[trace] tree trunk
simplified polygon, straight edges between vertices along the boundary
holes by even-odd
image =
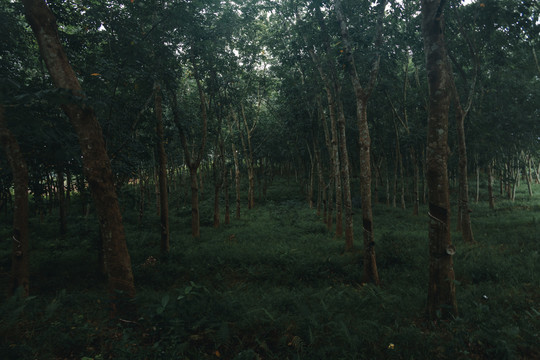
[[[478,203],[480,198],[480,168],[478,164],[478,160],[477,157],[475,162],[476,172],[476,193],[475,202]]]
[[[428,188],[429,214],[429,253],[430,257],[427,314],[431,321],[435,321],[438,317],[447,318],[457,314],[457,304],[455,290],[455,278],[453,266],[453,256],[455,249],[451,242],[450,229],[450,209],[449,188],[447,168],[448,152],[448,115],[450,99],[447,67],[446,63],[447,59],[443,33],[444,29],[443,12],[445,0],[422,0],[422,30],[429,89],[429,100],[426,172]]]
[[[191,195],[192,217],[192,237],[196,238],[200,237],[200,222],[199,205],[198,184],[197,167],[193,167],[189,166],[190,177]]]
[[[363,244],[364,242],[364,281],[380,285],[376,261],[372,208],[371,199],[371,177],[370,148],[371,142],[367,120],[367,99],[357,99],[357,113],[359,133],[360,157],[360,166],[361,170],[360,179],[360,185],[362,204]]]
[[[248,190],[248,209],[253,209],[255,204],[254,189],[254,164],[253,155],[252,140],[253,131],[257,123],[258,118],[256,118],[251,128],[249,127],[245,113],[243,105],[241,105],[242,116],[246,131],[247,145],[248,154],[247,152],[248,182],[249,183]],[[259,105],[260,108],[260,102]]]
[[[231,172],[227,172],[225,168],[224,184],[225,198],[225,217],[224,221],[226,225],[230,224],[230,210],[229,191],[229,177],[232,177],[232,169]]]
[[[398,143],[396,143],[395,155],[394,168],[393,192],[392,203],[392,205],[395,209],[397,206],[397,190],[398,180],[399,160],[399,154]]]
[[[155,102],[156,124],[158,162],[159,193],[160,215],[160,232],[161,236],[160,247],[161,253],[165,254],[169,252],[170,248],[169,212],[168,199],[167,158],[164,143],[164,138],[162,102],[162,98],[160,84],[155,84]]]
[[[458,220],[457,229],[462,232],[462,234],[464,241],[470,243],[474,242],[474,238],[472,230],[470,215],[469,198],[468,175],[467,155],[464,122],[467,112],[462,109],[457,97],[457,90],[454,90],[454,97],[456,100],[456,105],[455,114],[456,124],[458,135],[459,163],[459,181]],[[449,77],[454,75],[448,74]]]
[[[354,233],[353,228],[353,220],[352,201],[350,183],[350,171],[349,160],[346,137],[346,124],[342,101],[341,103],[341,99],[338,103],[338,123],[340,143],[341,165],[341,177],[343,184],[343,197],[345,212],[345,251],[353,251],[353,246]]]
[[[139,203],[139,217],[138,222],[140,226],[141,223],[144,215],[145,201],[145,194],[146,182],[143,173],[142,169],[140,170],[139,179],[139,188],[140,192]]]
[[[238,155],[235,144],[233,142],[231,146],[232,148],[234,162],[235,176],[235,183],[236,205],[236,209],[235,213],[236,219],[240,219],[241,217],[241,204],[240,181],[240,169]]]
[[[171,102],[174,122],[179,132],[181,142],[184,154],[185,162],[189,169],[191,189],[192,221],[192,236],[196,238],[200,237],[199,195],[197,171],[201,163],[206,146],[208,117],[206,107],[206,99],[198,75],[195,63],[193,63],[193,71],[198,90],[201,109],[202,127],[202,138],[199,147],[195,153],[195,149],[190,149],[187,137],[180,120],[180,115],[177,102],[176,91],[171,91]]]
[[[320,150],[318,144],[314,138],[313,142],[315,159],[317,166],[318,181],[317,190],[317,216],[321,216],[321,208],[323,200],[324,185],[324,181],[323,170],[321,162],[321,155]]]
[[[308,142],[307,144],[307,148],[310,159],[309,181],[308,185],[307,198],[308,204],[310,209],[313,209],[314,205],[313,200],[314,185],[315,169],[315,161],[311,152],[310,146]]]
[[[492,167],[492,163],[491,161],[488,165],[488,187],[489,205],[490,209],[494,209],[495,207],[495,199],[493,191],[493,176]]]
[[[339,144],[335,114],[336,113],[332,114],[333,110],[330,110],[331,126],[332,139],[331,140],[332,151],[334,160],[333,164],[334,166],[333,171],[335,190],[335,198],[336,220],[335,236],[340,239],[343,235],[343,221],[342,210],[343,212],[342,201],[343,197],[342,192],[342,183],[340,167],[339,148]]]
[[[336,1],[335,5],[337,18],[339,23],[341,35],[346,51],[346,59],[348,64],[349,76],[355,93],[356,103],[356,111],[359,135],[358,139],[359,143],[360,176],[360,188],[362,203],[362,213],[364,256],[364,281],[380,285],[376,262],[372,208],[371,179],[371,141],[367,117],[367,104],[375,84],[379,69],[380,63],[380,55],[377,54],[369,75],[369,81],[365,89],[362,87],[355,64],[352,47],[349,40],[348,30],[340,1]],[[376,27],[376,34],[373,42],[377,51],[380,47],[382,39],[384,12],[386,4],[386,0],[381,0],[378,5],[378,15]]]
[[[58,165],[57,176],[57,195],[59,207],[59,229],[61,237],[65,236],[67,232],[67,226],[66,213],[67,215],[66,206],[65,194],[64,181],[64,173],[62,168]]]
[[[28,183],[29,179],[28,170],[26,162],[15,137],[7,127],[7,123],[4,117],[4,107],[0,104],[0,143],[5,153],[13,175],[15,201],[13,215],[12,254],[11,279],[11,284],[8,292],[13,296],[20,288],[22,298],[29,296],[29,235],[28,218],[29,214],[28,195]]]
[[[526,178],[528,189],[529,198],[533,198],[532,181],[531,166],[530,159],[530,155],[527,155],[524,162],[523,169],[523,174]]]
[[[412,146],[410,149],[411,155],[411,160],[413,164],[414,171],[413,192],[413,198],[414,202],[413,215],[418,216],[419,214],[419,168],[415,150]]]
[[[87,105],[83,104],[67,104],[62,106],[77,134],[82,153],[84,174],[90,185],[91,192],[95,205],[103,237],[103,245],[105,260],[107,264],[109,292],[112,299],[111,315],[115,316],[118,310],[118,315],[133,316],[133,302],[125,301],[134,297],[135,290],[130,257],[128,252],[122,219],[115,187],[109,158],[107,154],[101,127],[95,116],[93,109]],[[23,0],[26,17],[37,39],[41,54],[49,71],[54,84],[58,88],[70,90],[74,96],[84,100],[84,94],[76,76],[69,63],[58,36],[55,18],[43,0]]]

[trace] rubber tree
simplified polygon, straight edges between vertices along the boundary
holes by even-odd
[[[93,108],[86,103],[86,98],[77,77],[70,64],[60,41],[57,30],[56,20],[46,3],[42,0],[23,0],[26,18],[30,25],[36,38],[41,54],[55,87],[62,89],[71,94],[71,101],[61,106],[63,110],[69,119],[78,137],[83,159],[83,171],[89,183],[99,222],[108,279],[108,287],[111,298],[112,315],[133,316],[131,299],[135,296],[135,287],[122,219],[109,158],[107,154],[102,129],[95,115]]]
[[[14,196],[13,233],[11,238],[12,248],[11,284],[9,290],[12,295],[20,289],[22,298],[29,296],[29,279],[30,275],[29,266],[29,233],[28,218],[29,214],[28,195],[28,187],[29,177],[27,164],[17,140],[12,132],[8,129],[4,114],[5,113],[4,106],[0,104],[0,143],[4,151],[11,169],[13,177],[14,189]]]
[[[444,12],[445,0],[422,0],[422,31],[429,91],[428,129],[427,140],[427,176],[429,209],[429,276],[427,310],[427,314],[430,320],[435,320],[440,316],[447,318],[457,314],[457,303],[455,289],[455,277],[453,265],[453,256],[456,250],[451,241],[450,230],[450,203],[447,162],[449,153],[448,144],[448,115],[451,95],[447,62],[447,55],[444,37]]]
[[[376,53],[369,75],[369,80],[366,86],[362,86],[355,61],[354,54],[351,42],[349,38],[349,32],[344,13],[341,1],[336,0],[335,5],[336,14],[339,24],[349,76],[352,83],[355,94],[356,102],[356,113],[359,135],[358,139],[360,155],[360,189],[362,201],[362,218],[364,253],[364,281],[379,284],[379,277],[376,262],[373,221],[371,184],[372,178],[370,149],[371,151],[371,139],[369,131],[367,115],[367,104],[376,82],[380,64],[380,57],[379,50],[382,40],[384,10],[386,5],[386,0],[380,0],[378,6],[378,15],[376,23],[376,29],[373,41]]]

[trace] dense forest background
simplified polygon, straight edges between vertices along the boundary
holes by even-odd
[[[480,359],[540,357],[540,263],[538,254],[540,201],[540,65],[539,60],[540,6],[535,0],[433,0],[386,1],[318,0],[176,1],[8,0],[0,2],[0,146],[0,238],[4,240],[0,255],[0,357],[7,359],[171,359],[318,359],[401,358]]]

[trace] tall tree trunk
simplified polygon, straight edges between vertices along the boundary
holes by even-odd
[[[333,193],[332,193],[334,182],[334,171],[335,167],[334,162],[334,154],[331,141],[326,118],[322,105],[320,98],[318,96],[317,100],[319,117],[324,131],[326,145],[329,155],[330,165],[329,163],[328,179],[329,177],[328,185],[325,186],[325,199],[326,203],[325,214],[325,222],[329,231],[332,229],[333,223]]]
[[[339,238],[343,236],[342,196],[342,185],[339,150],[339,141],[337,128],[336,109],[336,102],[342,100],[338,98],[342,95],[337,91],[340,87],[339,80],[335,74],[334,64],[324,64],[318,54],[310,47],[309,52],[321,78],[326,93],[330,120],[330,128],[331,138],[329,137],[324,114],[321,103],[318,98],[319,116],[323,122],[323,126],[325,130],[325,136],[330,155],[332,168],[332,181],[335,186],[336,229],[335,236]],[[325,31],[325,25],[319,8],[317,6],[317,18],[321,26]],[[330,46],[327,34],[324,34],[325,38],[325,44],[328,51]],[[331,229],[331,212],[329,212],[328,228]],[[306,44],[308,43],[306,35],[304,37]],[[328,199],[330,208],[331,196]],[[329,71],[330,75],[325,72]]]
[[[219,228],[220,224],[220,192],[227,175],[226,172],[224,155],[224,146],[223,142],[221,138],[221,133],[219,133],[216,145],[220,152],[214,158],[213,167],[214,189],[214,205],[213,228]]]
[[[236,219],[240,219],[241,217],[241,202],[240,179],[240,169],[238,155],[235,144],[233,142],[232,145],[232,149],[234,162],[235,176],[235,184],[236,204],[236,208],[235,215]]]
[[[413,215],[418,216],[419,214],[419,172],[418,159],[417,159],[415,150],[412,146],[410,149],[411,155],[411,160],[413,164],[414,171],[413,192],[414,202]]]
[[[495,199],[493,191],[493,176],[492,165],[493,161],[488,164],[488,187],[489,205],[490,209],[494,209],[495,207]]]
[[[192,223],[191,221],[192,229],[192,237],[196,238],[200,237],[200,222],[199,203],[197,167],[189,167],[190,177],[191,196],[192,216]]]
[[[133,303],[124,300],[134,298],[135,290],[130,258],[127,247],[124,229],[109,158],[106,151],[102,130],[92,108],[85,104],[67,104],[62,106],[77,134],[82,153],[84,174],[89,183],[103,237],[103,247],[105,259],[107,264],[109,292],[112,299],[112,316],[118,315],[133,316]],[[70,90],[74,96],[84,99],[84,94],[76,76],[69,63],[58,36],[56,22],[52,13],[43,0],[22,0],[25,10],[26,17],[36,37],[41,53],[55,86],[58,88]]]
[[[354,234],[353,225],[353,217],[352,202],[350,182],[350,171],[349,160],[346,137],[346,124],[344,111],[342,102],[338,101],[338,123],[340,142],[340,150],[341,157],[340,161],[341,167],[341,178],[343,182],[343,199],[345,211],[345,251],[352,251],[353,247]]]
[[[371,177],[370,154],[370,146],[371,142],[367,120],[367,99],[360,99],[361,101],[357,97],[357,112],[359,132],[360,156],[360,167],[361,169],[360,180],[362,207],[363,240],[364,244],[364,281],[379,285],[379,279],[376,261],[374,236],[372,207],[371,200]]]
[[[307,143],[307,148],[310,159],[310,162],[309,179],[307,195],[308,204],[310,209],[313,209],[314,205],[313,200],[314,185],[315,169],[315,161],[312,154],[309,143]]]
[[[197,172],[202,160],[205,151],[207,136],[207,129],[208,119],[206,106],[206,98],[198,76],[197,69],[193,60],[192,62],[194,75],[197,85],[201,109],[202,131],[202,138],[199,146],[197,150],[190,148],[186,134],[180,120],[180,113],[178,107],[176,92],[171,90],[171,102],[174,122],[179,132],[181,142],[184,154],[185,162],[189,170],[191,190],[192,220],[192,235],[195,239],[200,237],[199,195],[198,176]]]
[[[334,180],[335,190],[335,198],[336,220],[335,236],[339,238],[343,237],[343,218],[342,213],[343,209],[342,204],[343,197],[342,192],[342,183],[340,167],[339,146],[339,142],[337,130],[336,118],[335,114],[334,109],[330,109],[330,114],[331,123],[330,127],[332,136],[331,140],[333,163],[334,166],[332,170]],[[329,105],[329,108],[333,108],[333,105]],[[331,101],[334,103],[334,100]]]
[[[58,166],[57,175],[57,195],[59,207],[59,226],[60,234],[63,238],[67,233],[67,221],[66,217],[67,213],[66,208],[65,192],[64,181],[64,172],[61,166]]]
[[[362,201],[362,213],[364,256],[364,281],[378,285],[380,282],[376,263],[372,205],[371,182],[371,141],[367,117],[367,104],[375,84],[379,69],[380,63],[380,55],[377,54],[369,75],[369,81],[366,88],[362,87],[357,71],[349,38],[348,30],[340,0],[335,1],[336,13],[340,28],[342,38],[346,52],[346,60],[348,64],[349,76],[355,93],[356,103],[356,111],[359,135],[358,140],[359,144],[360,176],[360,189]],[[382,38],[384,11],[386,4],[386,0],[381,0],[378,5],[378,15],[376,27],[376,34],[373,42],[378,52],[382,42]]]
[[[11,279],[11,284],[8,292],[12,295],[21,288],[21,296],[26,298],[29,294],[29,235],[28,218],[29,214],[28,195],[28,183],[29,179],[28,170],[26,162],[15,137],[7,127],[7,123],[4,117],[4,107],[0,104],[0,143],[5,153],[13,175],[15,201],[13,215],[12,254]]]
[[[447,168],[448,152],[448,115],[450,99],[448,74],[446,65],[447,57],[443,34],[444,28],[443,11],[445,0],[422,0],[422,30],[429,90],[428,132],[427,139],[427,174],[429,209],[429,278],[427,312],[428,317],[432,320],[436,320],[440,314],[443,318],[448,318],[453,315],[457,315],[457,304],[455,290],[455,276],[453,266],[453,256],[455,249],[451,242],[450,229],[450,209],[449,188]]]
[[[463,109],[460,102],[454,82],[452,73],[448,69],[448,75],[450,86],[452,90],[456,109],[455,110],[455,117],[458,136],[459,162],[458,161],[459,169],[458,173],[459,179],[459,190],[457,226],[457,230],[462,232],[462,234],[464,241],[470,243],[474,242],[474,238],[472,230],[470,215],[468,177],[468,166],[465,134],[464,121],[469,109]]]
[[[324,180],[323,169],[321,161],[321,153],[318,144],[314,137],[313,143],[315,159],[317,166],[318,181],[317,190],[317,216],[321,216],[321,208],[324,196]]]
[[[529,198],[533,198],[532,181],[531,166],[530,155],[527,155],[524,160],[523,169],[523,174],[526,178],[528,189]]]
[[[248,179],[248,209],[253,209],[255,204],[254,189],[255,176],[254,171],[254,165],[252,141],[253,132],[257,124],[258,116],[255,119],[251,127],[249,125],[245,113],[243,104],[241,104],[241,110],[245,128],[246,129],[247,147],[248,152],[247,155]],[[258,104],[258,109],[260,109],[260,100]]]
[[[476,193],[475,202],[478,203],[480,198],[480,168],[478,163],[478,159],[477,155],[475,159],[476,185]]]
[[[72,179],[71,172],[68,167],[65,172],[66,178],[66,191],[65,195],[66,207],[66,215],[67,213],[68,215],[71,202],[72,181]]]
[[[170,249],[169,213],[168,199],[167,156],[165,151],[164,140],[162,101],[161,89],[160,85],[156,83],[155,88],[155,102],[156,124],[158,162],[159,193],[160,215],[160,235],[161,233],[160,249],[163,254],[168,253]]]
[[[224,221],[226,225],[230,224],[230,207],[229,186],[229,178],[232,177],[232,169],[229,173],[225,167],[224,181],[225,201],[225,217]]]

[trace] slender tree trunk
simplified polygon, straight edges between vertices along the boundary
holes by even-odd
[[[492,163],[491,161],[488,165],[488,187],[489,205],[490,209],[494,209],[495,207],[495,199],[493,191],[493,176],[492,167]]]
[[[360,169],[360,189],[362,201],[362,216],[364,248],[364,281],[379,284],[379,277],[376,263],[372,206],[371,181],[371,141],[367,118],[367,104],[375,84],[380,64],[380,55],[377,54],[369,75],[369,81],[365,89],[362,87],[355,64],[352,47],[350,43],[347,25],[345,19],[341,5],[341,1],[337,0],[335,3],[336,13],[340,28],[341,35],[346,51],[346,58],[348,65],[350,79],[355,93],[357,118],[359,135]],[[378,52],[382,42],[384,11],[386,4],[386,0],[380,0],[378,6],[378,16],[376,26],[376,34],[373,42]]]
[[[417,159],[415,150],[412,146],[410,149],[411,155],[411,160],[413,164],[414,171],[413,192],[414,202],[413,215],[418,216],[419,214],[419,172],[418,159]]]
[[[65,198],[66,204],[66,215],[69,214],[69,210],[71,202],[72,181],[72,178],[71,173],[69,169],[66,169],[65,173],[66,175],[67,184],[66,189],[66,194]]]
[[[385,172],[386,174],[386,205],[389,206],[390,206],[390,186],[389,173],[387,168]]]
[[[450,99],[447,68],[446,63],[447,57],[444,39],[444,22],[443,18],[444,0],[422,0],[422,30],[428,78],[429,94],[428,130],[427,143],[427,176],[429,203],[429,253],[430,257],[427,314],[431,320],[436,320],[439,315],[446,318],[457,314],[457,304],[455,290],[455,278],[453,266],[453,256],[455,249],[451,242],[450,231],[450,205],[447,167],[448,153],[448,115]]]
[[[109,159],[106,150],[101,127],[95,116],[93,109],[87,105],[67,104],[62,106],[77,134],[82,152],[84,173],[89,183],[101,228],[105,260],[107,264],[109,291],[112,299],[112,315],[133,316],[133,303],[125,300],[133,298],[135,294],[135,289],[130,258],[127,247],[123,224]],[[22,0],[27,18],[37,39],[41,54],[56,87],[72,91],[73,95],[80,98],[85,98],[82,89],[61,45],[58,35],[55,18],[43,0]]]
[[[59,207],[59,229],[61,237],[64,237],[67,233],[67,221],[66,217],[67,213],[66,208],[65,192],[64,181],[64,173],[62,168],[58,165],[57,176],[57,195]]]
[[[11,281],[9,292],[12,295],[21,288],[21,296],[26,298],[29,294],[29,235],[28,218],[29,214],[28,195],[28,183],[29,179],[28,170],[26,162],[15,137],[7,127],[7,123],[4,117],[4,107],[0,104],[0,143],[5,153],[13,175],[15,201],[13,215],[13,233],[11,237],[12,245],[12,252]]]
[[[343,196],[345,211],[345,251],[352,251],[353,247],[354,234],[353,225],[353,217],[352,202],[350,182],[350,171],[349,160],[346,137],[346,125],[345,116],[342,103],[340,100],[338,103],[338,123],[340,143],[340,150],[341,157],[340,161],[341,167],[341,178],[343,182]]]
[[[379,279],[376,261],[374,236],[373,229],[373,219],[371,199],[371,179],[370,148],[371,142],[367,120],[367,99],[357,99],[357,113],[359,133],[360,155],[360,169],[361,167],[360,182],[362,205],[363,235],[364,245],[364,281],[379,285]]]
[[[247,145],[248,145],[247,149],[248,151],[247,155],[248,179],[248,209],[253,209],[255,204],[254,189],[254,166],[252,140],[253,131],[257,123],[257,119],[256,118],[251,128],[249,127],[245,113],[243,105],[241,105],[242,116],[244,123],[246,131]],[[259,105],[260,108],[260,102]]]
[[[143,170],[141,168],[139,178],[139,192],[140,190],[139,199],[139,224],[141,224],[144,214],[145,202],[146,182],[143,174]]]
[[[331,114],[331,130],[332,136],[331,143],[334,161],[334,166],[333,170],[335,190],[335,198],[336,220],[335,236],[340,239],[343,235],[343,217],[342,210],[343,212],[342,202],[343,198],[342,191],[342,182],[340,168],[339,149],[336,119],[335,118],[335,114]]]
[[[523,170],[523,174],[526,178],[528,189],[529,198],[533,198],[532,181],[531,167],[530,160],[530,155],[527,155],[527,156],[524,162]]]
[[[405,194],[405,180],[404,171],[403,160],[403,156],[400,152],[399,161],[400,168],[401,188],[401,207],[404,211],[406,209]]]
[[[399,154],[398,143],[396,143],[395,155],[394,168],[393,192],[392,201],[392,205],[395,209],[397,206],[397,190],[398,180],[399,160]]]
[[[156,124],[157,143],[158,165],[159,193],[160,215],[160,235],[161,233],[160,249],[163,254],[169,253],[170,247],[169,215],[168,196],[167,162],[167,160],[164,143],[164,138],[162,102],[161,88],[159,84],[155,84],[155,102]]]
[[[464,241],[470,243],[474,242],[470,215],[469,198],[467,154],[465,135],[464,122],[467,112],[462,110],[458,102],[455,113],[458,136],[459,160],[459,198],[458,227],[458,231],[461,231]],[[453,76],[451,73],[449,76]]]
[[[308,186],[307,196],[308,204],[310,209],[313,209],[314,205],[313,200],[314,185],[315,169],[315,161],[312,154],[309,144],[308,142],[307,144],[307,148],[310,159],[309,181]]]
[[[200,237],[199,195],[198,176],[197,172],[202,160],[205,151],[207,136],[207,129],[208,119],[206,107],[206,100],[204,92],[198,76],[197,69],[193,61],[193,71],[198,90],[201,110],[202,126],[202,137],[200,145],[196,151],[189,146],[187,137],[180,120],[180,115],[177,102],[176,91],[171,91],[171,102],[174,122],[179,132],[181,142],[184,153],[185,162],[189,170],[191,191],[192,219],[192,235],[195,239]]]
[[[235,144],[233,142],[232,145],[232,149],[234,162],[235,176],[235,183],[236,205],[236,209],[235,213],[236,219],[240,219],[241,217],[241,205],[240,182],[240,169],[238,155]]]
[[[229,188],[229,177],[232,177],[232,170],[229,172],[225,171],[227,170],[225,169],[224,181],[225,201],[225,217],[224,221],[226,225],[230,224],[230,207]]]
[[[321,216],[321,208],[323,200],[324,194],[323,196],[324,190],[324,179],[323,170],[321,162],[321,155],[320,150],[317,143],[314,139],[314,148],[315,160],[317,164],[318,183],[317,190],[317,216]]]
[[[480,168],[478,164],[478,160],[477,157],[475,162],[476,170],[476,193],[475,202],[477,203],[479,202],[480,194]]]
[[[197,167],[189,167],[190,177],[191,195],[192,217],[192,237],[196,238],[200,237],[200,222],[199,203],[198,184]]]

